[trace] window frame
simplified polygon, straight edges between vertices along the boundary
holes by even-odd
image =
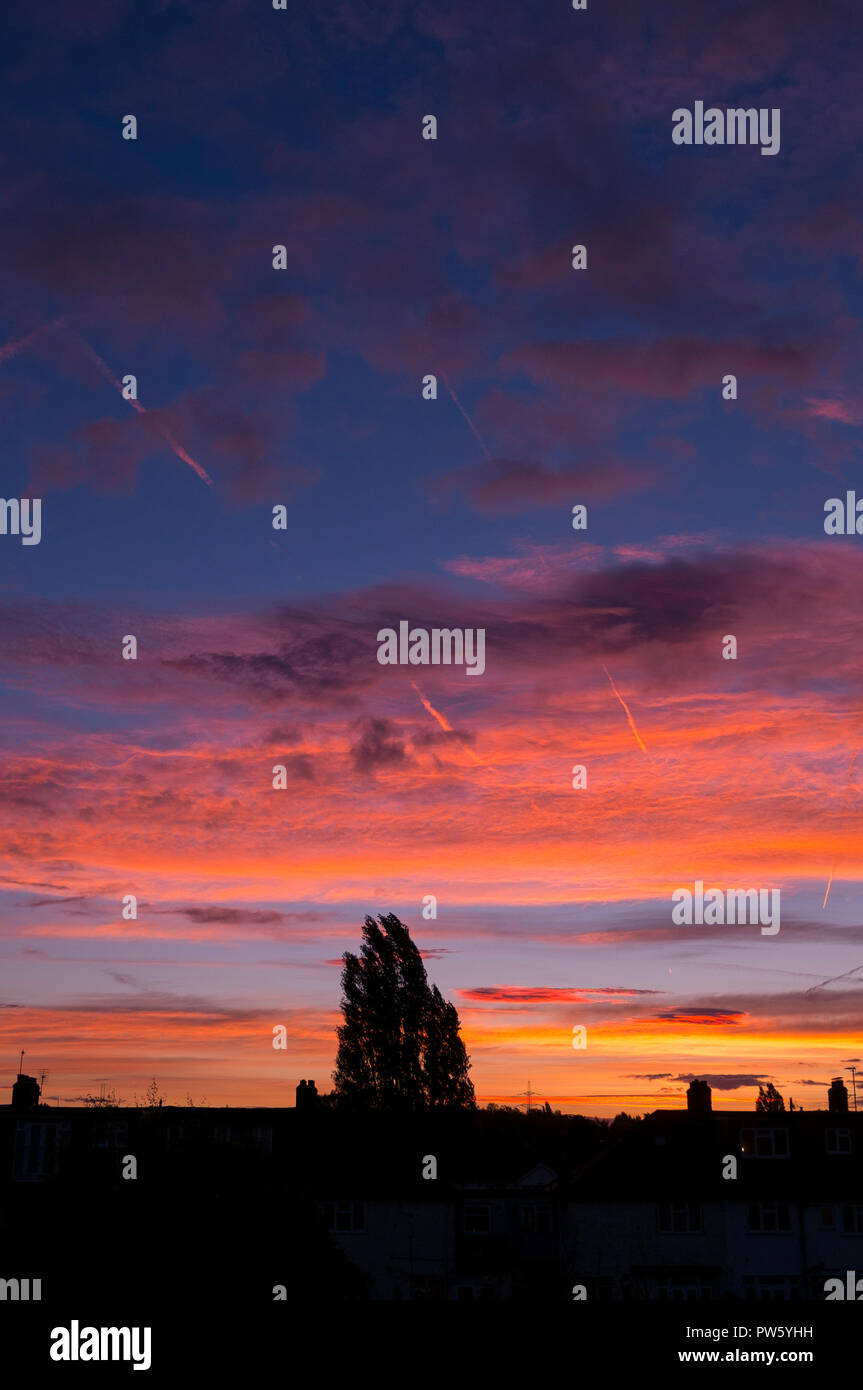
[[[330,1234],[337,1235],[361,1233],[366,1231],[366,1215],[364,1202],[350,1199],[337,1199],[323,1203],[323,1209],[324,1219],[327,1230]],[[350,1219],[347,1225],[339,1225],[339,1220],[341,1216],[346,1216]]]
[[[787,1127],[779,1126],[747,1126],[741,1128],[739,1146],[741,1156],[747,1158],[790,1158],[790,1146],[789,1131]],[[759,1152],[759,1145],[769,1137],[770,1145],[770,1152]],[[777,1136],[781,1136],[785,1151],[777,1151]],[[752,1146],[748,1152],[745,1147],[747,1135],[752,1137]]]
[[[687,1201],[669,1201],[656,1203],[656,1230],[662,1234],[703,1234],[703,1210],[700,1203]],[[678,1212],[685,1212],[686,1218],[686,1224],[682,1226],[675,1224]],[[663,1224],[664,1211],[668,1211],[669,1224]]]
[[[750,1202],[748,1206],[748,1232],[755,1234],[785,1235],[791,1233],[791,1207],[788,1201],[775,1200]],[[767,1212],[776,1212],[777,1225],[772,1228],[764,1225],[764,1217]],[[753,1211],[758,1213],[759,1222],[757,1226],[753,1224]],[[780,1224],[783,1212],[785,1216],[785,1224]]]
[[[850,1156],[853,1152],[851,1129],[840,1127],[830,1127],[825,1130],[825,1141],[826,1151],[829,1156]],[[847,1147],[840,1147],[842,1139],[847,1143]]]
[[[464,1205],[462,1216],[463,1227],[465,1235],[488,1235],[492,1233],[493,1216],[491,1203],[471,1202]],[[482,1212],[486,1212],[488,1224],[484,1229],[477,1229],[470,1225],[468,1219],[469,1212]]]

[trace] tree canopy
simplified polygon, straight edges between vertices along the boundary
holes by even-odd
[[[759,1085],[759,1094],[756,1103],[756,1111],[760,1113],[770,1113],[785,1112],[785,1101],[772,1082],[765,1087]]]
[[[459,1032],[460,1024],[455,1006],[443,998],[437,986],[430,986],[419,949],[412,940],[407,926],[393,913],[365,918],[360,955],[345,952],[342,980],[344,1024],[338,1028],[338,1055],[333,1078],[337,1100],[363,1108],[386,1110],[450,1107],[473,1108],[475,1104],[473,1085],[469,1078],[470,1062]]]

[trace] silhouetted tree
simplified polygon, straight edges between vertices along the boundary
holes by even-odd
[[[784,1112],[785,1108],[784,1099],[772,1083],[768,1083],[767,1087],[759,1086],[759,1093],[755,1108],[758,1113],[771,1113]]]
[[[340,1101],[385,1110],[450,1106],[471,1108],[475,1105],[474,1090],[468,1075],[470,1064],[459,1030],[459,1018],[454,1005],[445,1000],[436,986],[430,987],[419,950],[411,938],[407,927],[393,914],[365,918],[360,956],[346,951],[342,976],[344,1024],[337,1029],[338,1047],[334,1094]]]
[[[81,1098],[85,1107],[97,1109],[110,1109],[119,1108],[123,1102],[117,1098],[114,1088],[102,1095],[96,1096],[95,1094],[89,1093]]]
[[[639,1125],[642,1121],[643,1117],[638,1115],[633,1116],[626,1112],[619,1112],[612,1120],[609,1127],[610,1132],[615,1135],[619,1133],[633,1128]]]
[[[145,1093],[144,1101],[140,1101],[135,1093],[135,1104],[138,1109],[154,1110],[159,1108],[163,1105],[164,1098],[160,1092],[157,1081],[153,1078]]]

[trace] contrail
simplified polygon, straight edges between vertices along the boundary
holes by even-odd
[[[19,340],[5,344],[0,349],[0,364],[14,358],[38,336],[55,328],[67,325],[67,318],[61,317],[32,331]],[[207,485],[212,486],[213,482],[203,467],[196,462],[163,425],[156,420],[151,421],[177,456],[195,471]],[[122,395],[123,387],[94,349],[76,331],[75,335],[93,358],[100,370]],[[142,415],[149,416],[149,412],[136,399],[131,399],[129,403]]]
[[[853,771],[859,751],[859,744],[853,755],[850,763],[843,796],[843,811],[847,801],[847,797]],[[835,871],[835,861],[828,880],[822,907],[823,911],[826,907]]]
[[[17,341],[8,343],[0,348],[0,364],[16,356],[36,338],[43,333],[65,324],[66,320],[62,317],[35,329]]]
[[[183,461],[188,464],[207,485],[213,486],[213,481],[204,468],[195,461],[188,453],[156,419],[151,421],[175,454]],[[123,391],[122,385],[99,355],[80,335],[75,333],[106,378],[122,395]],[[130,399],[129,403],[142,415],[150,417],[150,414],[137,399]]]
[[[450,385],[445,375],[441,371],[441,376],[454,402],[475,436],[487,458],[491,457],[490,453],[478,431]]]
[[[636,740],[639,746],[645,754],[649,756],[647,748],[639,734],[630,711],[625,701],[618,691],[612,678],[606,667],[603,664],[603,669],[610,683],[613,692],[619,701],[626,714],[629,725]]]
[[[419,697],[424,707],[445,732],[457,733],[445,716],[433,707],[431,703],[424,697],[416,684],[411,680],[411,685]],[[493,770],[497,770],[491,765],[482,761],[466,743],[462,743],[465,750],[478,765]]]
[[[436,720],[444,731],[449,732],[455,732],[454,728],[444,716],[432,706],[430,702],[424,697],[419,689],[414,682],[409,682],[418,695],[424,707]]]
[[[807,995],[826,985],[849,978],[857,974],[863,967],[861,965],[835,977],[831,977],[820,982],[803,992]]]

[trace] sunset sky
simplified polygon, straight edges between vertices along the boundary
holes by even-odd
[[[331,1089],[342,952],[358,948],[364,914],[396,911],[424,952],[429,976],[458,1007],[479,1101],[522,1102],[527,1085],[556,1108],[598,1115],[681,1106],[692,1074],[710,1079],[716,1108],[749,1108],[767,1080],[807,1109],[825,1107],[829,1080],[863,1057],[863,753],[863,536],[825,536],[825,501],[862,488],[860,8],[833,0],[719,7],[476,0],[332,0],[275,11],[269,0],[79,0],[50,13],[5,15],[1,86],[0,391],[3,497],[42,497],[42,543],[0,535],[0,1026],[7,1088],[18,1059],[62,1102],[109,1085],[130,1103],[155,1075],[169,1102],[290,1105],[301,1076]],[[781,109],[781,148],[674,146],[671,111],[695,103]],[[485,629],[486,669],[379,666],[376,633],[405,619],[413,626]],[[781,927],[673,925],[671,893],[699,879],[708,887],[781,889]],[[135,373],[142,410],[123,400],[115,382]],[[571,269],[573,244],[588,246],[588,269]],[[738,400],[722,400],[724,374],[738,376]],[[121,918],[125,894],[138,896],[138,921]],[[272,1049],[273,1025],[288,1027],[288,1050]],[[420,138],[427,113],[438,116],[438,140]],[[138,637],[138,661],[121,659],[125,635]],[[425,374],[438,376],[438,399],[421,398]],[[588,506],[587,531],[571,527],[575,504]],[[737,636],[738,660],[721,658],[725,635]],[[588,788],[572,789],[573,765],[587,767]],[[137,116],[138,140],[121,138],[127,113]],[[287,246],[288,269],[273,270],[274,245]],[[288,789],[272,788],[274,765],[287,767]]]

